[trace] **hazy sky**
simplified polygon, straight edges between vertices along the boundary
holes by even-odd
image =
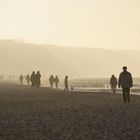
[[[28,42],[53,44],[67,46],[76,46],[93,47],[108,48],[139,49],[140,47],[140,0],[0,0],[0,39],[10,38],[15,39],[23,39]]]

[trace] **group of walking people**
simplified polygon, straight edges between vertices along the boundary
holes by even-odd
[[[55,85],[55,87],[58,88],[59,80],[58,76],[56,74],[55,79],[53,75],[51,75],[49,79],[51,89],[52,88],[53,88],[54,83]],[[65,85],[64,90],[65,91],[69,91],[68,84],[68,76],[65,76],[64,83],[64,87]]]
[[[36,71],[38,72],[36,74],[34,70],[31,75],[31,80],[30,78],[31,82],[31,86],[34,87],[40,87],[41,83],[41,79],[40,81],[41,77],[40,71]]]
[[[23,76],[22,73],[19,77],[20,84],[22,85],[24,81],[24,79],[27,83],[27,85],[30,85],[30,79],[31,81],[30,76],[28,73],[26,76]]]
[[[41,75],[39,71],[38,70],[36,74],[34,71],[33,71],[31,75],[31,77],[28,73],[25,77],[21,74],[19,78],[19,80],[21,85],[22,85],[25,78],[26,81],[28,86],[29,84],[30,86],[30,82],[31,82],[31,86],[34,87],[40,87],[41,82],[40,77],[41,79]]]
[[[122,88],[123,99],[124,103],[128,102],[129,104],[130,100],[130,88],[134,87],[133,86],[133,79],[131,73],[127,71],[127,67],[125,65],[123,68],[123,72],[120,73],[119,78],[117,83],[117,79],[113,74],[110,80],[110,85],[113,92],[114,93],[116,93],[116,90],[117,84],[119,88]]]
[[[52,74],[49,79],[50,87],[53,88],[54,83],[56,88],[57,89],[58,89],[59,79],[57,75],[54,77]],[[68,76],[65,76],[64,83],[64,87],[65,85],[64,91],[69,91],[68,84]]]
[[[22,74],[20,75],[19,79],[21,86],[23,84],[24,78],[27,82],[27,86],[28,84],[29,86],[31,81],[31,86],[34,87],[40,87],[41,83],[41,76],[40,71],[37,71],[36,74],[34,70],[31,75],[31,77],[29,74],[24,77]],[[50,87],[53,88],[55,84],[55,88],[58,89],[59,81],[59,79],[57,75],[54,77],[52,74],[49,79]],[[64,83],[64,87],[65,85],[64,90],[64,91],[68,91],[69,90],[68,85],[68,76],[65,76]]]
[[[59,80],[58,76],[56,74],[55,78],[52,74],[49,79],[50,87],[53,88],[54,83],[55,85],[55,87],[58,88]]]
[[[131,73],[127,71],[127,67],[125,65],[123,68],[123,72],[120,73],[118,81],[117,82],[117,77],[116,79],[115,75],[112,75],[110,79],[110,85],[113,93],[116,93],[116,90],[117,84],[119,88],[122,88],[123,97],[124,103],[128,102],[129,104],[130,100],[130,87],[131,89],[133,85],[133,81]],[[27,82],[27,85],[29,85],[31,80],[31,86],[34,87],[40,87],[41,83],[41,75],[39,71],[38,70],[35,74],[34,70],[31,75],[32,76],[26,75],[25,78]],[[56,74],[55,78],[52,74],[49,79],[50,87],[53,88],[54,83],[55,85],[55,87],[58,88],[59,80],[58,76]],[[65,76],[64,83],[64,91],[69,91],[68,82],[68,76]],[[24,75],[20,75],[19,79],[21,84],[23,84]]]

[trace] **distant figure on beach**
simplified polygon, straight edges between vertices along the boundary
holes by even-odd
[[[54,79],[54,82],[57,89],[58,89],[58,87],[59,79],[57,75],[56,76]]]
[[[4,76],[5,75],[0,75],[0,80],[3,80]]]
[[[31,75],[31,86],[34,87],[35,87],[36,83],[36,76],[34,70]]]
[[[117,80],[118,79],[114,76],[116,75],[112,75],[111,79],[110,80],[110,85],[113,92],[114,93],[116,93]]]
[[[35,82],[37,87],[40,87],[41,83],[41,79],[40,81],[41,75],[39,71],[37,71],[36,76],[36,82]]]
[[[52,74],[49,79],[49,81],[51,88],[53,88],[54,78]]]
[[[25,78],[27,82],[27,85],[30,85],[30,78],[29,73],[28,76],[27,74]]]
[[[130,74],[127,70],[127,68],[125,65],[123,68],[123,72],[120,73],[118,84],[119,88],[122,87],[123,97],[124,103],[128,102],[129,104],[130,100],[130,87],[131,89],[133,85],[133,81],[131,73]]]
[[[19,78],[20,84],[22,85],[23,84],[23,80],[24,78],[22,74],[21,74]]]
[[[64,84],[65,86],[64,91],[69,91],[68,86],[68,76],[65,76]]]

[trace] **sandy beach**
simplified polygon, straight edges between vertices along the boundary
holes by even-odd
[[[118,94],[95,93],[75,92],[65,92],[61,90],[57,90],[43,87],[38,89],[36,89],[29,87],[16,85],[14,84],[0,83],[0,140],[140,140],[140,96],[135,95],[131,96],[131,104],[124,104],[123,102],[122,95]]]

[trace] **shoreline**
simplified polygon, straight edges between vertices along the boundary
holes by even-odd
[[[106,93],[114,95],[111,90],[110,88],[101,88],[97,87],[96,89],[96,87],[90,88],[84,88],[86,87],[82,88],[76,87],[72,90],[69,88],[70,89],[69,92],[74,92],[78,93],[76,92],[89,93],[98,93],[98,94],[102,93]],[[27,85],[25,84],[21,85],[17,82],[5,81],[0,81],[0,85],[1,84],[5,85],[6,84],[10,85],[21,86],[29,88],[30,86],[31,85]],[[140,88],[131,88],[130,95],[136,95],[140,96]],[[116,94],[122,94],[122,90],[121,88],[117,88],[116,90]],[[64,89],[64,87],[62,86],[57,89],[55,88],[51,88],[54,90],[63,91]],[[41,85],[40,88],[47,88],[51,89],[50,86]],[[138,92],[133,92],[132,90],[136,90]]]

